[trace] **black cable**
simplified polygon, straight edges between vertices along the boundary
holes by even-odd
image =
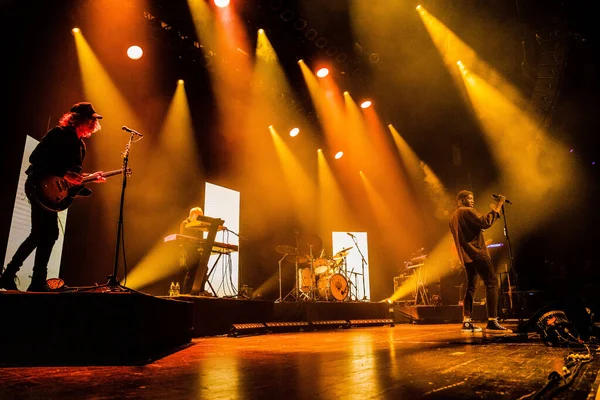
[[[556,371],[552,371],[548,377],[548,382],[540,389],[527,395],[520,397],[519,400],[530,399],[548,399],[553,398],[555,394],[567,387],[570,386],[582,368],[582,365],[593,361],[594,357],[589,345],[580,341],[567,331],[567,334],[572,337],[575,341],[570,339],[566,339],[559,333],[557,333],[560,338],[567,342],[575,343],[586,348],[587,354],[582,356],[577,353],[570,353],[565,359],[565,367],[562,367],[566,374],[562,375]],[[561,381],[561,380],[565,383],[561,385],[559,384],[553,388],[549,388],[554,384]]]

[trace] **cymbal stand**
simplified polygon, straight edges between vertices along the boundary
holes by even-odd
[[[350,293],[349,300],[352,300],[357,301],[358,299],[358,288],[357,286],[349,276],[348,277],[348,282],[350,286]],[[348,275],[354,275],[355,279],[357,279],[357,276],[361,274],[353,271],[355,270],[353,268]],[[354,293],[352,289],[352,288],[354,288]]]
[[[310,290],[310,296],[308,296],[308,299],[315,300],[315,291],[316,293],[315,286],[314,263],[312,248],[312,243],[309,243],[310,268],[311,283]]]
[[[283,301],[282,294],[282,282],[281,267],[282,261],[288,256],[287,252],[278,262],[279,282],[279,298],[274,302],[281,302]]]
[[[295,263],[295,287],[291,289],[289,293],[287,294],[283,300],[284,302],[288,297],[292,296],[294,297],[294,301],[299,301],[299,293],[298,270],[299,272],[298,263],[298,255],[296,255],[294,265]]]

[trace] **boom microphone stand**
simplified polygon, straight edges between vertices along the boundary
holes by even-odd
[[[517,273],[514,266],[514,260],[511,243],[510,241],[504,204],[503,204],[501,208],[503,218],[504,230],[504,235],[505,235],[509,252],[509,264],[511,272],[507,274],[508,278],[508,287],[510,303],[512,311],[514,312],[514,304],[512,300],[512,290],[511,286],[510,277],[511,273],[513,274],[513,278],[515,287],[517,293],[519,293],[518,286],[518,282]],[[525,306],[521,302],[521,307]]]
[[[121,290],[126,289],[125,287],[120,285],[117,276],[118,265],[120,246],[123,227],[123,213],[125,192],[127,181],[127,177],[129,154],[134,135],[139,135],[141,140],[142,135],[135,131],[130,129],[124,129],[127,127],[123,127],[123,129],[129,132],[130,136],[125,148],[125,150],[122,154],[123,160],[123,172],[122,183],[118,221],[118,227],[117,232],[115,253],[113,270],[112,274],[108,276],[108,281],[105,286],[119,288]]]
[[[361,253],[360,247],[359,247],[355,236],[354,235],[350,235],[361,257],[362,276],[363,292],[363,301],[367,300],[366,294],[365,279],[365,267],[367,263],[362,252]]]

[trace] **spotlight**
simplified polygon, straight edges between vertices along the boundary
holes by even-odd
[[[329,72],[328,68],[322,68],[318,70],[316,74],[319,78],[323,78],[327,76],[329,73]]]
[[[361,108],[365,109],[371,106],[372,104],[373,103],[369,100],[365,100],[367,101],[363,101],[360,105]]]
[[[130,59],[137,60],[141,58],[143,54],[143,50],[139,46],[135,45],[134,46],[130,46],[127,51],[127,54]]]
[[[230,0],[214,0],[214,3],[217,7],[222,8],[226,7],[230,4]]]
[[[73,34],[80,33],[80,29],[76,27],[72,29],[72,32]]]
[[[335,154],[334,158],[337,159],[343,158],[341,157],[344,155],[343,151],[339,151]]]
[[[421,10],[422,6],[421,8],[421,5],[417,5],[416,10]]]
[[[180,85],[183,85],[184,84],[184,80],[182,79],[180,79],[176,82]]]
[[[263,33],[264,35],[264,31],[261,27],[258,31],[258,33],[262,35]]]
[[[298,135],[300,131],[299,128],[296,127],[290,130],[290,136],[293,137],[297,136]]]

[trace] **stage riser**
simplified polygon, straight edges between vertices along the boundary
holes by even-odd
[[[194,303],[194,337],[221,335],[229,333],[232,324],[255,323],[264,323],[272,320],[273,316],[273,301],[258,300],[234,299],[193,296],[187,296],[177,296],[175,299]]]
[[[413,322],[427,324],[458,323],[462,322],[462,306],[403,306],[395,305],[393,309],[394,311],[394,321],[397,323],[411,323]],[[475,305],[473,309],[472,319],[476,321],[487,321],[487,314],[485,306]]]
[[[193,304],[163,299],[132,292],[111,292],[103,293],[0,293],[0,308],[3,323],[0,332],[0,365],[111,365],[144,364],[152,361],[191,342],[193,326]]]
[[[276,303],[274,310],[274,321],[285,322],[290,322],[340,320],[377,319],[383,319],[390,318],[390,305],[386,303],[346,302],[297,302],[295,303]]]

